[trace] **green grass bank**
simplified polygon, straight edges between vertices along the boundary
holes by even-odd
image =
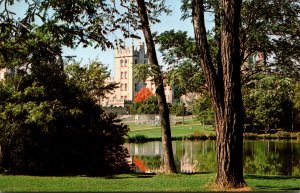
[[[181,117],[177,119],[177,124],[171,126],[172,140],[180,140],[184,139],[193,140],[205,140],[210,139],[214,140],[216,138],[216,134],[214,128],[210,125],[204,125],[198,120],[190,118],[192,117],[187,117],[183,122]],[[132,123],[128,125],[130,129],[128,135],[127,142],[144,142],[148,141],[161,140],[161,130],[160,126],[158,127],[149,124],[141,125]],[[258,139],[287,139],[300,140],[300,132],[290,132],[278,130],[278,132],[268,133],[260,133],[262,134],[254,133],[244,133],[244,138],[253,140]]]
[[[212,173],[208,174],[177,174],[173,175],[155,174],[125,174],[108,177],[44,177],[0,175],[0,192],[35,192],[60,191],[69,192],[73,191],[108,192],[118,191],[123,192],[129,191],[134,192],[147,192],[151,191],[170,192],[197,192],[214,191],[211,186],[215,178],[215,174]],[[249,186],[248,191],[295,191],[300,190],[300,177],[269,176],[251,175],[245,175],[245,179]]]

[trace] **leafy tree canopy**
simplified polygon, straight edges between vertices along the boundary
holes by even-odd
[[[142,102],[146,100],[150,97],[154,95],[153,94],[150,90],[149,88],[143,88],[138,92],[136,93],[134,98],[134,102],[139,103],[137,102]]]
[[[246,128],[251,130],[257,128],[278,128],[278,127],[291,129],[291,127],[293,120],[292,111],[293,113],[294,87],[294,81],[289,78],[282,78],[274,75],[270,75],[258,74],[259,78],[255,80],[250,81],[246,86],[245,84],[243,89],[244,95],[244,101],[246,120]]]
[[[82,66],[80,63],[73,61],[65,66],[65,70],[67,74],[68,80],[72,82],[83,90],[86,90],[86,92],[90,93],[91,97],[95,97],[93,98],[98,99],[101,97],[104,97],[106,93],[111,93],[113,89],[117,87],[118,83],[105,83],[105,80],[110,77],[110,75],[107,69],[108,67],[96,60],[95,60],[90,63],[90,64]]]
[[[159,108],[156,96],[153,95],[147,98],[148,99],[141,101],[143,102],[137,102],[133,103],[133,104],[130,109],[130,114],[159,114]]]

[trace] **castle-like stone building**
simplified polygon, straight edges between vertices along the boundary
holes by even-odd
[[[107,83],[114,82],[119,83],[119,87],[114,90],[112,94],[108,94],[100,100],[101,106],[111,106],[124,107],[127,101],[133,101],[136,93],[144,86],[150,89],[153,94],[155,93],[155,85],[152,77],[148,77],[144,84],[138,81],[134,78],[133,69],[134,65],[143,63],[144,65],[149,63],[147,54],[145,50],[145,46],[144,43],[139,43],[138,47],[132,46],[124,48],[116,48],[114,51],[114,59],[115,77],[111,77],[106,80]],[[173,89],[169,86],[165,84],[165,90],[166,98],[168,103],[173,103]]]
[[[119,88],[117,88],[111,93],[106,94],[106,96],[101,98],[99,102],[103,106],[109,106],[124,107],[126,102],[133,102],[135,94],[143,87],[149,88],[154,95],[155,91],[155,84],[152,77],[148,77],[145,82],[145,83],[135,80],[133,73],[133,69],[134,65],[143,63],[144,64],[148,64],[148,57],[146,52],[144,43],[139,43],[139,46],[132,46],[124,48],[116,48],[114,51],[114,59],[115,77],[109,77],[106,81],[106,83],[110,83],[114,82],[119,83]],[[169,85],[165,85],[165,93],[168,104],[173,102],[173,90]],[[9,73],[9,70],[5,69],[0,69],[0,80],[4,79],[5,73]]]

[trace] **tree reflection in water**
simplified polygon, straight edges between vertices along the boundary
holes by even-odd
[[[244,143],[244,174],[278,175],[295,176],[300,176],[300,141],[272,140],[246,140]],[[216,172],[215,141],[207,140],[202,141],[173,141],[172,143],[177,170],[183,173]],[[150,173],[154,172],[157,173],[162,172],[162,149],[160,140],[141,144],[131,143],[124,144],[128,149],[132,159],[130,160],[140,164],[136,164],[136,172],[146,172]],[[146,167],[144,168],[138,168],[140,167]]]

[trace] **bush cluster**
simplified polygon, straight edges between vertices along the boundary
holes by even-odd
[[[17,87],[15,87],[16,76],[11,79],[7,79],[4,84],[0,84],[0,96],[1,100],[0,105],[0,135],[1,157],[0,167],[1,171],[11,174],[32,175],[85,175],[98,176],[124,172],[130,170],[129,166],[126,159],[129,155],[127,151],[123,146],[124,138],[127,134],[129,128],[125,125],[121,124],[114,114],[106,114],[90,95],[84,90],[80,89],[77,85],[67,81],[66,77],[59,75],[55,76],[52,68],[49,64],[48,66],[44,66],[48,73],[53,72],[51,77],[43,77],[43,74],[37,74],[33,73],[24,77]]]

